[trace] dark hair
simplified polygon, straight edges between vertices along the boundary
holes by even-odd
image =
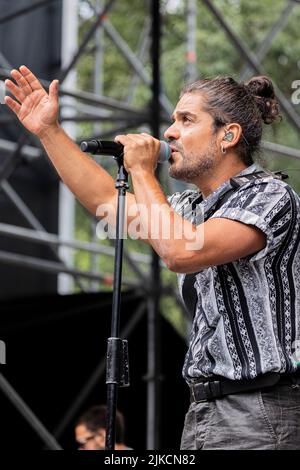
[[[248,165],[253,164],[253,155],[259,151],[262,134],[262,122],[269,124],[273,122],[279,115],[279,107],[271,80],[265,76],[258,76],[245,83],[239,83],[230,77],[218,77],[210,79],[201,79],[185,86],[181,93],[180,98],[187,93],[200,92],[204,94],[204,107],[205,111],[209,112],[214,119],[214,129],[215,131],[221,127],[232,122],[240,124],[242,131],[242,137],[237,145],[237,149],[243,162]]]
[[[106,423],[107,407],[104,405],[100,405],[98,406],[94,406],[90,408],[85,412],[81,415],[75,426],[84,425],[92,432],[97,432],[102,428],[106,429]],[[125,427],[124,418],[121,412],[117,410],[116,415],[116,444],[123,444],[125,437]]]

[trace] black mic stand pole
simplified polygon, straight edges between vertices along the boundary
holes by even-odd
[[[106,450],[114,450],[115,446],[115,438],[116,434],[115,429],[117,402],[118,387],[129,386],[128,347],[127,340],[119,339],[120,321],[121,284],[122,276],[123,246],[124,232],[125,212],[126,192],[129,188],[128,181],[128,175],[124,167],[122,155],[114,158],[118,164],[118,173],[115,186],[118,191],[118,200],[116,226],[116,236],[115,255],[114,272],[113,295],[112,311],[111,336],[108,340],[107,351],[107,368],[106,373],[107,395],[107,416],[106,439]]]

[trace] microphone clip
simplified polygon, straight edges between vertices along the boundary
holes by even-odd
[[[123,153],[118,156],[113,157],[116,162],[117,162],[118,166],[118,172],[115,185],[115,188],[121,190],[119,189],[124,189],[125,191],[129,189],[128,178],[128,174],[124,166],[124,155]]]

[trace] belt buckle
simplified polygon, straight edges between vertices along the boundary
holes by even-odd
[[[193,401],[193,402],[197,403],[195,404],[207,402],[207,398],[199,400],[196,399],[194,387],[196,386],[194,385],[191,386],[191,390]],[[199,385],[198,383],[197,385]]]
[[[194,402],[199,403],[207,402],[216,398],[219,398],[223,396],[222,390],[221,389],[221,385],[220,381],[208,381],[206,382],[202,382],[191,386],[191,391],[192,397]],[[198,386],[202,386],[203,392],[205,394],[205,398],[198,400],[196,399],[195,388]]]

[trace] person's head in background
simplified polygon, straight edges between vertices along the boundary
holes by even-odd
[[[75,436],[80,450],[105,450],[106,430],[106,419],[107,409],[105,405],[101,405],[97,406],[93,406],[81,415],[76,424],[75,429]],[[124,444],[125,436],[125,429],[124,418],[121,412],[117,411],[116,416],[116,439],[115,450],[126,450],[129,448]]]

